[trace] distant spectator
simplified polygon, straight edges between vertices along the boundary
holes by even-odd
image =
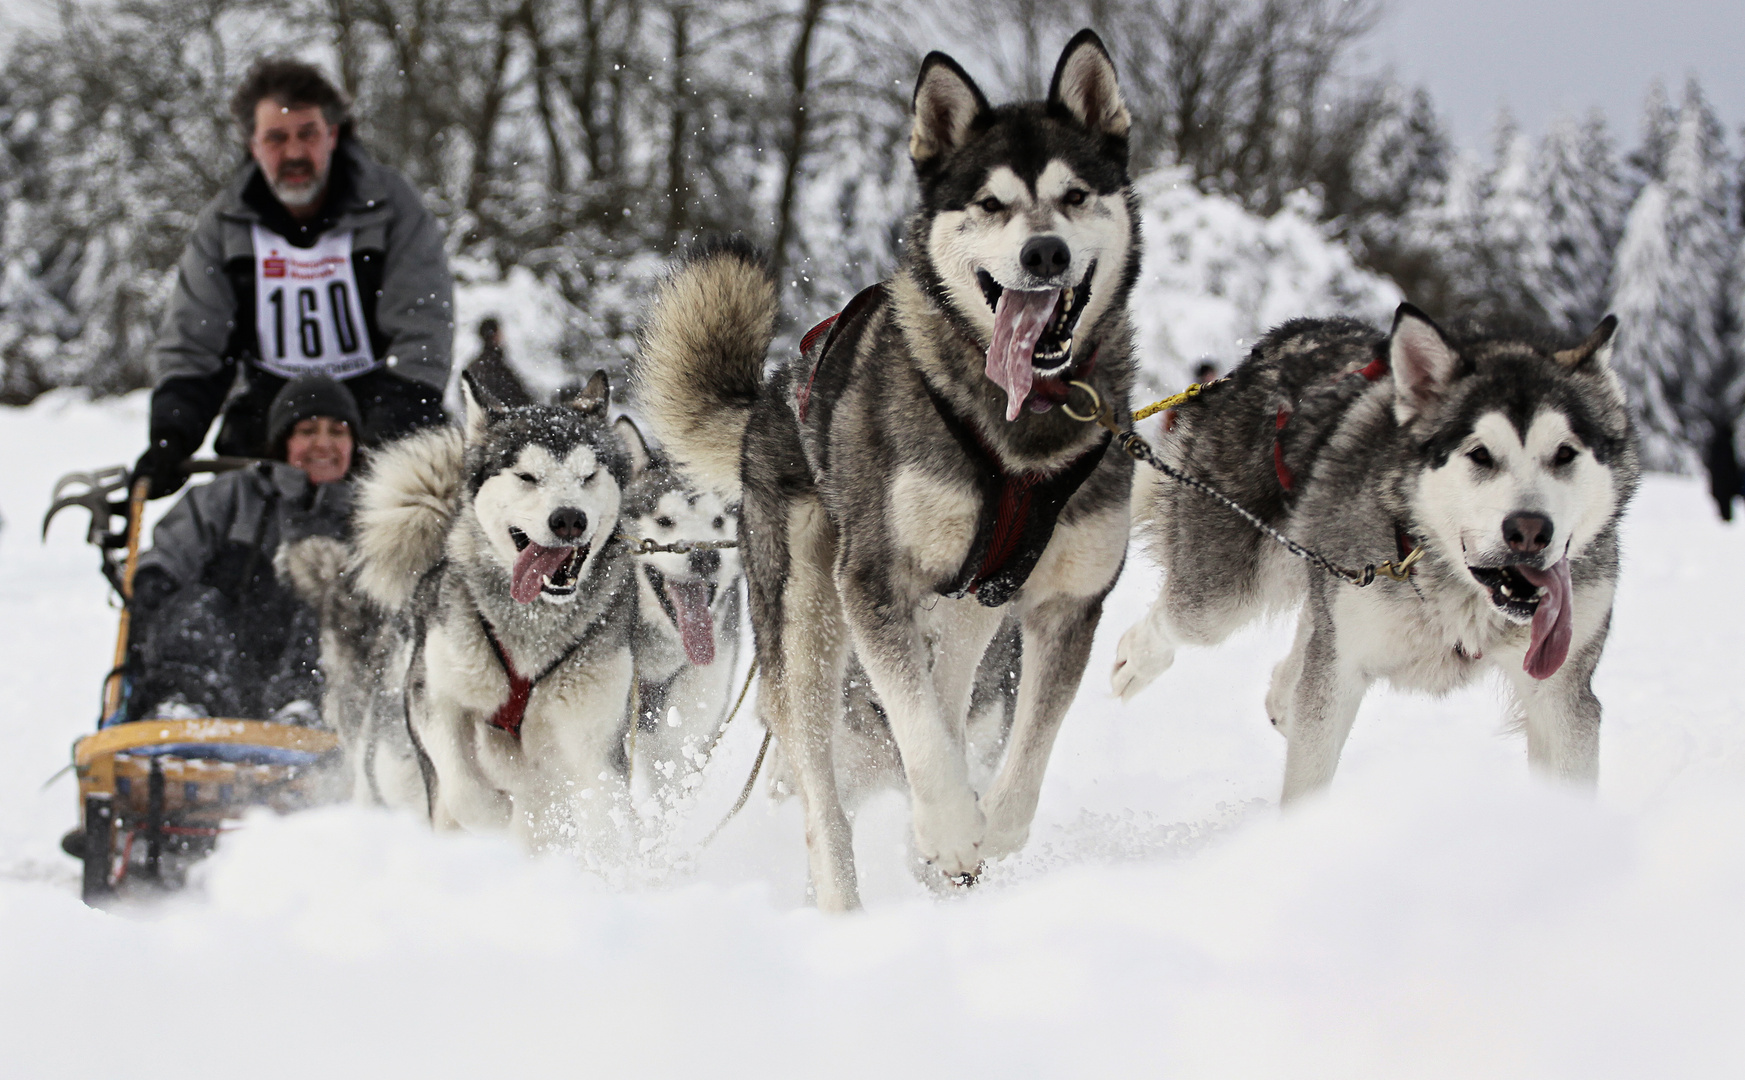
[[[477,328],[481,343],[481,349],[475,361],[488,359],[506,362],[506,356],[503,348],[500,321],[494,316],[483,318]]]
[[[1734,428],[1729,424],[1717,423],[1711,436],[1705,463],[1709,477],[1711,493],[1723,521],[1731,522],[1733,514],[1733,501],[1741,492],[1741,470],[1736,453]]]
[[[502,341],[500,324],[496,317],[487,317],[481,321],[478,328],[481,344],[480,352],[467,366],[465,370],[485,392],[501,404],[513,406],[532,403],[535,399],[528,387],[509,363]]]

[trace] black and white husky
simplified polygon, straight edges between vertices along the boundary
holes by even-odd
[[[1565,349],[1508,337],[1452,338],[1407,304],[1386,336],[1351,320],[1298,320],[1267,334],[1230,377],[1182,407],[1159,449],[1167,461],[1222,490],[1292,537],[1348,568],[1378,565],[1421,551],[1407,581],[1381,580],[1360,590],[1300,561],[1205,496],[1158,476],[1142,477],[1138,502],[1143,531],[1168,576],[1153,608],[1120,640],[1113,689],[1128,698],[1171,665],[1177,644],[1214,644],[1260,613],[1302,604],[1294,648],[1276,668],[1266,702],[1273,722],[1289,740],[1282,798],[1288,802],[1329,784],[1358,706],[1373,681],[1442,694],[1494,668],[1511,684],[1534,767],[1590,785],[1597,776],[1600,705],[1589,685],[1608,633],[1618,562],[1617,524],[1640,476],[1634,438],[1621,390],[1607,363],[1616,321],[1608,317],[1585,341]]]
[[[326,595],[324,613],[365,612],[348,644],[344,627],[333,627],[335,663],[327,666],[338,708],[363,706],[363,719],[335,724],[355,733],[359,781],[388,802],[407,799],[406,762],[420,765],[422,796],[435,825],[480,830],[510,827],[534,845],[591,841],[624,791],[624,753],[633,689],[632,635],[637,601],[629,548],[615,540],[624,488],[630,477],[630,454],[608,420],[605,377],[597,376],[580,397],[565,406],[501,406],[467,381],[465,427],[424,431],[381,450],[360,485],[353,551],[338,590]],[[291,576],[320,584],[319,550],[298,548],[289,558]]]
[[[763,368],[778,309],[775,287],[754,252],[730,245],[701,251],[671,277],[651,313],[635,375],[646,421],[683,470],[728,500],[743,500],[742,541],[762,683],[759,710],[776,733],[804,805],[812,884],[819,907],[839,911],[859,904],[849,825],[834,779],[833,740],[851,648],[889,718],[911,795],[916,852],[947,880],[971,881],[985,860],[1017,851],[1027,837],[1053,741],[1079,683],[1102,607],[1125,559],[1132,465],[1098,428],[1065,415],[1072,380],[1088,383],[1124,417],[1132,381],[1131,332],[1126,305],[1139,263],[1138,226],[1127,171],[1128,114],[1102,42],[1085,30],[1065,48],[1045,101],[992,107],[961,66],[938,52],[925,59],[915,92],[911,145],[921,198],[896,275],[859,296],[766,381]],[[972,784],[965,729],[977,665],[1008,612],[1020,622],[1023,658],[1017,705],[1001,771],[982,793]]]
[[[738,688],[733,684],[739,655],[743,605],[741,560],[735,547],[682,552],[638,552],[635,557],[637,620],[633,638],[638,682],[636,751],[656,773],[656,784],[677,780],[703,766],[720,733],[719,728]],[[738,531],[738,508],[714,492],[689,486],[664,455],[648,450],[634,424],[622,417],[616,426],[632,454],[634,478],[626,491],[620,528],[634,540],[652,540],[661,545],[701,541],[734,541]]]

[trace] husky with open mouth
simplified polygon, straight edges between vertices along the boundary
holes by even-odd
[[[682,470],[727,500],[743,500],[742,541],[761,678],[760,712],[773,729],[804,805],[812,887],[819,908],[838,911],[859,904],[848,820],[835,781],[832,732],[840,722],[849,651],[867,674],[895,738],[911,798],[915,852],[945,882],[973,882],[984,862],[1014,852],[1026,841],[1053,741],[1082,674],[1101,609],[1125,559],[1132,464],[1100,429],[1061,408],[1084,381],[1124,418],[1133,377],[1127,300],[1139,265],[1137,214],[1127,172],[1128,116],[1109,57],[1095,34],[1084,30],[1065,47],[1045,100],[993,107],[958,63],[936,52],[924,60],[914,94],[910,150],[921,196],[897,272],[805,337],[802,353],[763,375],[778,309],[775,287],[755,253],[730,243],[698,251],[666,283],[649,318],[634,375],[645,419]],[[1022,669],[1007,751],[991,784],[975,790],[965,731],[977,666],[1006,616],[1021,625]]]
[[[737,548],[730,547],[682,552],[638,552],[634,558],[639,617],[633,639],[638,681],[636,751],[654,770],[656,783],[674,781],[702,766],[738,689],[734,682],[740,650],[743,574]],[[739,509],[714,492],[690,486],[664,455],[649,449],[632,423],[622,418],[618,425],[635,463],[635,477],[626,492],[620,526],[629,536],[662,544],[734,541],[738,535]]]
[[[607,418],[608,386],[600,374],[566,405],[503,404],[470,377],[464,380],[465,426],[421,432],[381,450],[359,487],[355,538],[334,614],[356,609],[381,614],[376,639],[354,643],[349,652],[375,658],[375,682],[400,692],[399,733],[387,693],[360,726],[369,767],[358,775],[387,802],[402,801],[404,783],[385,784],[409,757],[420,765],[423,800],[434,825],[481,830],[512,828],[533,846],[589,844],[610,831],[610,810],[624,790],[624,755],[634,681],[631,642],[637,598],[629,549],[616,539],[623,490],[631,478],[631,455]]]
[[[1283,798],[1292,801],[1329,783],[1360,703],[1373,681],[1442,694],[1494,668],[1509,680],[1531,763],[1542,771],[1591,785],[1597,777],[1600,705],[1590,686],[1608,631],[1618,564],[1617,524],[1640,478],[1635,439],[1620,388],[1607,363],[1616,322],[1610,316],[1582,342],[1564,347],[1504,336],[1451,337],[1409,304],[1401,306],[1388,335],[1351,320],[1295,320],[1266,335],[1231,376],[1180,408],[1159,449],[1169,463],[1212,484],[1300,542],[1348,568],[1378,565],[1420,552],[1405,582],[1385,579],[1360,590],[1302,562],[1207,497],[1156,475],[1141,478],[1138,504],[1143,532],[1166,573],[1163,591],[1146,617],[1120,639],[1113,688],[1127,699],[1171,665],[1177,644],[1215,644],[1258,614],[1302,604],[1294,648],[1276,668],[1266,701],[1272,721],[1288,739]]]

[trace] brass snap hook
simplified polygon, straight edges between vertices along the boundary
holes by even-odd
[[[1397,563],[1387,562],[1376,568],[1378,574],[1398,582],[1404,582],[1409,580],[1411,571],[1414,565],[1422,559],[1427,549],[1420,545]]]
[[[1068,389],[1081,389],[1091,398],[1092,410],[1089,415],[1082,415],[1072,410],[1069,404],[1063,402],[1060,407],[1063,413],[1072,419],[1084,422],[1093,422],[1099,419],[1103,411],[1103,404],[1097,390],[1089,384],[1080,380],[1072,380],[1067,383]]]

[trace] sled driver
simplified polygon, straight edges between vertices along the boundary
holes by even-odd
[[[149,444],[134,473],[150,479],[153,499],[171,494],[185,481],[179,465],[201,445],[214,419],[224,412],[214,449],[221,455],[262,456],[267,452],[269,406],[289,379],[309,373],[344,382],[357,406],[351,437],[366,446],[444,419],[440,403],[452,362],[451,281],[438,224],[403,176],[371,159],[351,134],[347,100],[318,70],[299,60],[268,58],[255,62],[232,99],[233,114],[247,145],[248,161],[198,217],[178,266],[176,286],[151,356],[155,383],[150,406]]]
[[[264,424],[271,460],[219,475],[210,483],[190,489],[155,527],[151,549],[141,554],[134,582],[134,621],[129,666],[135,679],[127,710],[129,720],[168,715],[314,720],[319,701],[318,622],[315,613],[275,577],[274,560],[280,545],[314,535],[346,537],[351,507],[350,471],[361,414],[345,385],[325,375],[304,375],[288,381],[272,401]]]

